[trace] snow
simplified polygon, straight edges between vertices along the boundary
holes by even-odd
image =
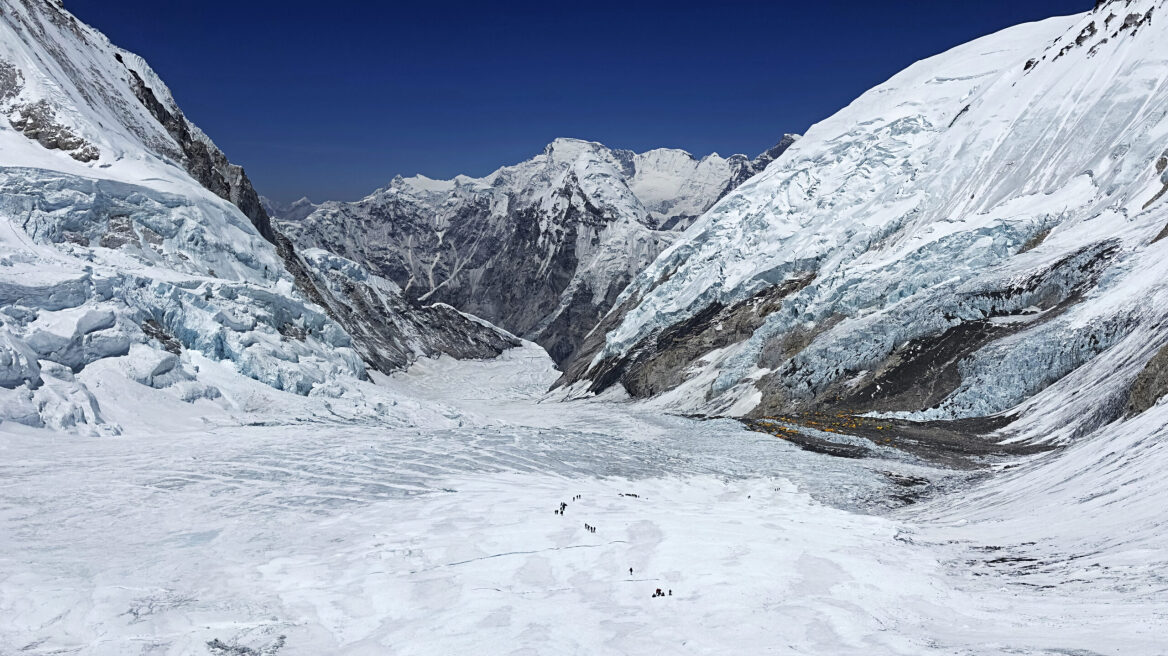
[[[283,654],[616,652],[621,653],[980,654],[1161,653],[1166,596],[1158,574],[1166,565],[1164,518],[1156,501],[1168,452],[1146,435],[1163,431],[1168,408],[1161,406],[1104,438],[1023,464],[982,481],[897,460],[849,460],[814,454],[725,420],[700,422],[666,415],[636,404],[595,401],[565,404],[540,399],[556,373],[542,350],[530,345],[490,362],[423,361],[406,373],[382,379],[376,393],[396,399],[397,424],[323,419],[254,427],[201,422],[97,440],[5,425],[0,430],[0,611],[0,648],[23,653],[207,653],[211,644]],[[886,471],[932,478],[939,495],[921,506],[895,510]],[[561,500],[569,504],[564,517],[552,513]],[[1098,487],[1120,469],[1125,479]],[[657,587],[673,594],[652,598]]]
[[[715,298],[730,301],[813,266],[820,275],[750,340],[703,355],[684,385],[648,402],[632,402],[618,390],[572,403],[546,391],[559,374],[543,350],[529,343],[483,363],[425,358],[393,377],[366,371],[342,329],[298,294],[275,252],[235,207],[199,186],[174,159],[174,144],[128,92],[128,65],[174,110],[170,94],[144,63],[68,17],[41,23],[31,5],[8,3],[0,20],[0,57],[22,71],[24,86],[6,104],[52,99],[59,121],[101,151],[90,163],[34,142],[0,122],[0,616],[1,654],[447,654],[452,653],[1163,654],[1168,620],[1168,519],[1164,514],[1168,402],[1133,417],[1101,419],[1164,340],[1168,241],[1148,243],[1163,225],[1155,166],[1168,126],[1162,119],[1162,39],[1154,29],[1055,56],[1093,17],[1078,16],[1014,28],[914,66],[819,126],[764,173],[721,201],[651,268],[631,294],[675,270],[608,339],[611,353]],[[985,317],[984,293],[1047,271],[1043,287],[1008,300],[1012,325],[1032,326],[963,361],[963,386],[927,417],[1017,409],[1020,419],[1001,438],[1063,446],[972,473],[936,469],[883,445],[868,459],[832,459],[725,419],[699,421],[669,413],[714,400],[736,414],[760,402],[755,382],[772,372],[750,354],[769,336],[841,309],[849,315],[803,355],[809,381],[819,384],[839,359],[869,360],[950,320]],[[582,257],[606,281],[637,248],[661,201],[681,189],[711,190],[695,181],[729,160],[664,151],[619,156],[587,142],[560,140],[526,166],[550,183],[573,174],[586,198],[623,214]],[[519,174],[503,168],[485,180],[398,180],[376,195],[469,195]],[[1051,321],[1040,321],[1040,295],[1073,289],[1094,255],[1117,252],[1080,304]],[[305,261],[392,294],[397,286],[328,251],[310,250]],[[553,198],[543,183],[524,186],[532,203],[583,202]],[[919,480],[924,501],[904,506],[905,480]],[[1020,245],[1049,229],[1044,242],[1023,254]],[[1021,62],[1047,53],[1027,74]],[[641,172],[622,187],[627,164]]]
[[[638,154],[633,157],[635,172],[629,182],[629,187],[642,202],[659,226],[675,216],[698,217],[728,190],[727,181],[732,180],[746,163],[746,158],[738,154],[727,160],[714,153],[699,159],[682,150],[662,148]]]

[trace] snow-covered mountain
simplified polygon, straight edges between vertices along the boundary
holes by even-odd
[[[133,381],[191,403],[206,398],[225,405],[238,404],[214,381],[241,375],[298,394],[321,393],[335,382],[365,378],[367,363],[384,371],[403,366],[420,355],[445,352],[468,357],[486,357],[516,343],[513,338],[444,306],[422,307],[404,300],[396,286],[334,256],[300,254],[273,227],[246,175],[182,114],[168,90],[142,59],[117,47],[55,3],[45,0],[5,0],[0,7],[0,194],[0,419],[61,429],[83,426],[116,432],[103,417],[101,396],[126,391],[111,381]]]
[[[790,135],[754,160],[738,154],[727,158],[714,154],[698,159],[681,150],[660,149],[638,154],[575,139],[557,139],[542,153],[517,165],[504,167],[481,179],[459,176],[451,180],[397,177],[386,187],[355,203],[327,202],[315,207],[305,199],[287,208],[275,207],[281,226],[301,248],[319,247],[357,262],[402,286],[407,296],[427,301],[440,301],[486,319],[544,346],[556,361],[565,361],[633,277],[653,260],[683,229],[715,202],[783,153],[796,137]]]
[[[1168,157],[1168,85],[1168,37],[1159,0],[1111,0],[1085,14],[1012,27],[915,64],[812,128],[773,165],[722,199],[629,286],[560,382],[598,392],[620,382],[636,397],[657,396],[668,406],[685,411],[759,415],[824,408],[845,412],[897,413],[916,419],[956,419],[1006,413],[1023,421],[1043,414],[1041,439],[1062,439],[1149,406],[1165,389],[1164,364],[1168,334]]]
[[[302,197],[290,203],[283,203],[260,195],[259,199],[262,207],[270,217],[278,221],[300,221],[316,210],[319,206],[306,197]]]
[[[0,426],[0,654],[178,655],[610,653],[947,655],[1164,655],[1168,560],[1168,400],[1168,197],[1168,50],[1160,0],[1100,1],[1092,13],[1011,28],[913,66],[816,127],[780,159],[716,203],[626,289],[565,374],[564,404],[546,391],[561,371],[531,342],[480,362],[419,358],[408,371],[374,375],[426,352],[493,353],[512,338],[448,306],[412,303],[418,281],[378,278],[358,255],[291,246],[239,170],[186,119],[149,68],[46,0],[0,0]],[[397,231],[449,245],[459,216],[514,258],[546,253],[544,274],[608,286],[596,261],[624,273],[634,247],[703,204],[673,189],[720,195],[658,150],[638,181],[589,144],[557,142],[567,163],[531,165],[559,183],[401,180],[378,194],[395,217],[419,217]],[[525,264],[511,269],[515,297],[540,278]],[[493,202],[525,209],[520,220],[491,222]],[[744,421],[686,417],[677,410],[757,415]],[[80,439],[60,433],[79,428],[110,435],[122,427],[124,439]],[[592,258],[569,271],[553,257],[581,252]],[[430,205],[450,210],[436,236]]]

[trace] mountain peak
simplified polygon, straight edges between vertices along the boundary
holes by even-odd
[[[572,354],[592,325],[587,317],[601,317],[632,276],[672,242],[677,234],[730,190],[760,170],[745,155],[724,159],[714,153],[699,160],[683,149],[657,148],[640,154],[577,138],[558,138],[532,159],[498,169],[484,179],[461,176],[443,182],[420,175],[395,180],[359,203],[331,203],[290,227],[302,247],[323,247],[365,265],[398,283],[412,297],[447,303],[540,343],[560,362]],[[409,202],[390,201],[389,193],[408,195]]]
[[[545,147],[544,154],[552,160],[558,162],[573,162],[583,155],[593,155],[610,150],[601,143],[573,138],[557,138]]]

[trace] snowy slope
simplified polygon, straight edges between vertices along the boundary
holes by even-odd
[[[762,169],[795,141],[789,134],[781,143],[753,160],[739,154],[726,159],[714,154],[698,159],[681,150],[660,149],[638,154],[575,139],[558,139],[533,159],[497,170],[485,178],[456,177],[452,180],[434,180],[420,176],[393,179],[390,185],[355,203],[328,202],[316,207],[304,201],[278,211],[283,229],[302,247],[320,247],[358,262],[401,285],[409,297],[448,303],[542,344],[559,361],[566,360],[631,279],[660,253],[684,227],[730,190]]]
[[[901,412],[915,418],[946,419],[1014,412],[1056,411],[1072,389],[1091,388],[1061,416],[1063,438],[1148,405],[1163,389],[1156,363],[1144,375],[1139,372],[1168,340],[1167,242],[1158,240],[1168,221],[1162,194],[1168,179],[1164,134],[1168,133],[1168,33],[1159,20],[1160,2],[1106,2],[1091,13],[1013,27],[913,65],[808,131],[780,160],[721,200],[632,284],[561,383],[588,380],[593,391],[621,382],[636,396],[658,396],[667,406],[694,411],[762,414],[827,406],[846,411]],[[1141,393],[1129,393],[1140,376]]]
[[[56,428],[118,432],[102,407],[116,386],[107,376],[162,390],[183,401],[231,408],[239,403],[224,387],[204,381],[209,375],[200,359],[225,364],[241,376],[299,395],[342,390],[366,376],[365,360],[381,370],[404,366],[421,354],[447,352],[483,358],[518,342],[447,309],[413,307],[388,283],[354,281],[344,289],[331,290],[325,270],[313,271],[271,225],[242,169],[229,163],[209,139],[183,117],[165,86],[141,59],[110,44],[104,36],[81,23],[52,1],[8,0],[0,13],[0,109],[5,115],[0,128],[0,419]],[[362,336],[355,346],[350,331]]]

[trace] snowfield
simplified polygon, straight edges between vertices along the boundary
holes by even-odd
[[[396,408],[397,424],[314,420],[282,426],[217,426],[93,439],[4,424],[0,433],[0,653],[164,654],[741,653],[838,654],[1163,654],[1168,593],[1162,472],[1168,460],[1162,429],[1168,407],[1144,413],[1142,425],[1121,426],[1111,439],[1040,457],[992,477],[947,472],[900,460],[849,460],[811,453],[728,420],[698,421],[663,415],[616,398],[570,403],[540,399],[556,373],[542,350],[530,345],[486,363],[425,360],[368,392]],[[931,501],[899,509],[889,473],[930,479]],[[1120,467],[1131,480],[1110,490],[1095,480]],[[271,392],[304,404],[315,399]]]

